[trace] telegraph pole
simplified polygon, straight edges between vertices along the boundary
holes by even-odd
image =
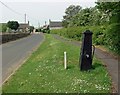
[[[38,21],[38,28],[40,28],[40,23]]]
[[[26,12],[25,14],[25,24],[26,22]]]
[[[45,24],[46,26],[46,22],[45,20]]]

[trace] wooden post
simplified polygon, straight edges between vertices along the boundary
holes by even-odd
[[[66,52],[64,52],[64,68],[67,69],[67,65],[66,58]]]

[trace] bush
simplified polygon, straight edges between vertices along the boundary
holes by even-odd
[[[7,28],[6,24],[5,23],[1,23],[0,26],[0,32],[6,32]]]
[[[120,29],[120,24],[117,23],[117,24],[106,25],[102,26],[93,26],[77,27],[65,28],[61,29],[51,30],[51,33],[58,34],[61,36],[63,36],[69,38],[74,39],[79,41],[82,40],[82,34],[85,30],[89,30],[93,32],[93,37],[92,35],[93,39],[92,37],[93,41],[93,44],[98,45],[103,45],[107,46],[110,50],[114,51],[118,54],[120,55],[120,43],[119,45],[120,41],[120,31],[119,33]]]
[[[104,36],[105,38],[104,30],[105,32],[105,27],[103,26],[95,26],[90,29],[93,33],[93,43],[96,45],[104,45],[104,41],[105,39]]]
[[[117,24],[113,24],[109,26],[106,30],[106,44],[108,47],[110,49],[114,51],[120,55],[120,24],[116,23]]]

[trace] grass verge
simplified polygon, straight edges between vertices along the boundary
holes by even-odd
[[[45,34],[45,38],[46,38],[44,42],[31,56],[16,72],[3,86],[3,93],[110,93],[111,91],[111,81],[109,77],[108,73],[100,61],[95,58],[94,59],[93,65],[95,69],[91,70],[88,72],[81,72],[79,69],[79,57],[80,49],[77,47],[73,45],[67,44],[63,42],[61,42],[55,39],[50,35],[49,34]],[[67,53],[67,62],[68,66],[67,70],[64,69],[63,64],[63,52],[66,51]]]

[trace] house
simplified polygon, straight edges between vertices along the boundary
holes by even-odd
[[[53,29],[59,29],[64,28],[62,26],[62,22],[60,21],[53,21],[49,20],[49,26],[50,30]]]
[[[29,23],[25,24],[27,23],[21,23],[20,25],[19,23],[18,31],[23,32],[28,32],[30,29]]]
[[[29,23],[20,23],[18,29],[17,28],[16,33],[17,31],[20,32],[18,31],[23,32],[28,32],[30,30],[29,21],[27,22]],[[6,32],[13,32],[16,30],[12,30],[5,25],[7,25],[7,23],[0,23],[0,31]],[[7,31],[3,30],[5,31],[2,30],[3,28],[2,29],[3,25],[6,26],[6,30]]]

